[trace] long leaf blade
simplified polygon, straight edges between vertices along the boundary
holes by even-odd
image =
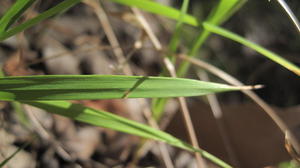
[[[206,20],[206,22],[212,23],[216,25],[220,25],[221,24],[230,18],[237,10],[241,8],[246,1],[247,0],[220,0],[220,1],[216,7],[212,10],[209,16]],[[205,29],[198,35],[198,36],[190,49],[188,53],[189,56],[193,57],[197,56],[197,53],[207,39],[210,35],[211,33]],[[186,73],[190,65],[188,62],[183,62],[180,66],[177,71],[177,75],[182,78]]]
[[[298,75],[299,77],[300,75],[300,68],[294,64],[283,58],[277,54],[264,48],[259,45],[244,38],[234,33],[222,28],[209,23],[203,23],[204,27],[204,28],[213,33],[220,35],[244,45],[254,50],[268,58],[273,61],[279,64]]]
[[[62,12],[71,7],[75,5],[81,1],[82,0],[66,0],[51,8],[35,17],[17,26],[12,28],[5,32],[0,34],[0,41],[4,40],[14,35],[31,27],[48,18]]]
[[[242,5],[247,1],[245,0],[220,0],[218,4],[211,12],[209,16],[206,20],[208,22],[213,23],[217,25],[221,24],[225,21],[240,8],[242,7]],[[198,36],[195,40],[188,53],[189,56],[194,57],[198,54],[197,53],[211,33],[207,30],[205,28]],[[154,101],[152,108],[155,113],[155,116],[159,116],[156,114],[161,114],[167,101],[168,100],[159,99]],[[177,70],[177,76],[181,77],[185,76],[186,73],[191,63],[184,61],[179,67]],[[181,18],[177,19],[178,20]]]
[[[229,165],[205,151],[198,149],[193,148],[192,146],[180,140],[169,134],[162,131],[158,130],[137,122],[129,120],[107,112],[97,110],[83,106],[79,104],[74,104],[64,101],[35,101],[33,102],[22,102],[45,110],[49,112],[64,116],[73,119],[83,122],[98,126],[107,128],[146,138],[160,141],[165,142],[173,146],[186,150],[193,152],[198,152],[208,159],[212,161],[222,167],[227,168],[232,167]]]
[[[6,31],[9,27],[12,24],[25,12],[27,8],[31,6],[34,1],[35,3],[35,0],[18,0],[9,8],[1,18],[0,21],[0,33],[2,33]]]
[[[42,76],[7,77],[0,78],[0,100],[12,101],[13,100],[65,100],[100,99],[127,98],[144,98],[167,97],[190,96],[196,96],[219,92],[239,90],[239,88],[226,85],[188,79],[178,78],[154,77],[132,76],[104,75],[46,75]]]

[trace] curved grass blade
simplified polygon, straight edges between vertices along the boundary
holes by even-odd
[[[73,119],[83,122],[98,126],[107,128],[146,138],[161,141],[169,144],[176,147],[193,152],[198,152],[208,159],[222,167],[227,168],[232,167],[219,159],[205,151],[198,149],[193,148],[192,146],[180,140],[169,134],[164,132],[134,121],[126,119],[110,113],[89,108],[79,104],[73,104],[69,102],[63,101],[34,101],[32,102],[22,102],[45,110],[49,112],[64,116]]]
[[[64,1],[53,7],[35,17],[17,26],[12,28],[7,31],[0,34],[0,41],[2,41],[22,31],[31,27],[48,18],[64,11],[80,2],[82,0],[64,0]]]
[[[211,32],[225,37],[229,39],[233,40],[246,46],[254,50],[268,58],[273,61],[279,64],[298,75],[299,77],[300,75],[300,68],[295,65],[287,60],[283,58],[277,54],[262,47],[234,33],[222,28],[209,23],[203,23],[205,29],[206,29]]]
[[[26,100],[63,100],[102,99],[125,98],[144,98],[167,97],[190,96],[196,96],[219,92],[238,90],[242,88],[226,85],[206,82],[188,79],[178,78],[156,77],[130,76],[106,75],[46,75],[42,76],[7,77],[0,78],[0,100],[4,100],[8,101],[19,100],[25,101]]]
[[[124,5],[134,7],[136,7],[149,12],[163,16],[176,20],[179,18],[180,18],[181,11],[174,8],[160,4],[159,3],[148,0],[110,0],[110,1]],[[183,22],[193,26],[198,26],[199,24],[196,18],[190,15],[185,15],[183,19]]]

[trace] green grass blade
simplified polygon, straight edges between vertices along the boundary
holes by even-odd
[[[0,41],[2,41],[22,31],[31,27],[48,18],[62,12],[80,2],[82,0],[65,0],[54,7],[40,14],[34,18],[31,19],[15,27],[10,29],[7,31],[0,34]]]
[[[219,92],[238,90],[240,88],[227,85],[206,82],[188,79],[177,78],[155,77],[129,76],[105,75],[47,75],[44,76],[7,77],[0,78],[0,100],[12,101],[13,100],[71,100],[94,99],[132,98],[145,98],[166,97],[189,96],[196,96]]]
[[[168,47],[168,51],[169,51],[167,56],[174,64],[176,61],[176,57],[174,57],[175,52],[176,53],[180,40],[183,26],[184,22],[184,17],[187,13],[188,8],[189,4],[189,0],[184,0],[181,8],[180,15],[177,22],[175,27],[175,31],[172,36],[171,40]],[[152,111],[154,119],[158,121],[161,117],[163,114],[164,105],[167,103],[167,99],[165,98],[159,98],[157,99],[153,99],[152,102]],[[168,76],[167,70],[164,66],[163,73],[162,71],[161,76]]]
[[[152,104],[151,106],[153,118],[157,121],[159,121],[163,115],[164,113],[165,106],[167,103],[169,99],[167,98],[155,98],[157,99],[152,99]]]
[[[229,17],[233,15],[236,11],[242,7],[242,5],[247,1],[245,0],[221,0],[218,4],[212,11],[208,18],[206,20],[211,23],[218,24],[220,24],[227,20]],[[204,29],[199,35],[196,39],[189,51],[188,55],[193,57],[197,55],[197,53],[211,33],[208,30]],[[155,115],[156,117],[162,112],[167,101],[159,100],[154,100],[156,101],[152,102],[157,104],[157,106],[153,105],[152,105],[154,109]],[[186,76],[185,75],[191,63],[187,62],[183,62],[179,67],[177,71],[177,75],[180,77]]]
[[[236,11],[242,7],[242,5],[247,1],[245,0],[221,0],[217,6],[213,10],[210,15],[206,21],[207,22],[212,23],[218,25],[222,24],[222,23],[230,18]]]
[[[1,161],[0,166],[0,168],[1,168],[7,164],[12,158],[13,160],[13,157],[17,154],[23,149],[29,145],[31,143],[26,143],[20,147],[13,153],[7,158],[5,160]]]
[[[146,11],[173,19],[177,20],[180,16],[180,10],[175,9],[171,7],[160,4],[159,3],[148,0],[110,0],[110,1],[124,5],[132,7],[136,7],[145,11]],[[189,15],[185,15],[185,16],[183,19],[184,22],[188,24],[193,26],[197,26],[199,25],[197,19],[194,17]]]
[[[9,27],[12,24],[25,12],[27,8],[31,6],[34,1],[35,3],[35,0],[18,0],[11,6],[13,7],[9,8],[1,18],[0,23],[0,33],[4,33]]]
[[[244,45],[254,50],[268,58],[277,63],[281,65],[291,71],[300,76],[300,68],[295,65],[287,60],[283,58],[277,54],[262,47],[234,33],[224,29],[220,27],[218,27],[209,23],[203,23],[205,29],[206,29],[211,32],[222,36],[235,41]]]
[[[180,11],[180,15],[177,21],[175,28],[175,32],[174,32],[170,42],[169,47],[168,47],[171,52],[175,53],[178,47],[181,36],[182,29],[184,22],[184,16],[187,15],[187,12],[189,4],[189,0],[184,0]]]
[[[241,8],[246,1],[247,0],[221,0],[218,4],[212,11],[208,18],[207,17],[206,22],[212,23],[216,25],[219,25],[229,19],[229,17],[233,15],[237,10]],[[204,29],[199,35],[196,39],[189,51],[188,54],[189,56],[193,57],[197,55],[197,53],[209,36],[210,32]],[[182,78],[186,73],[190,65],[188,62],[184,62],[178,69],[177,75]]]
[[[17,120],[22,124],[22,126],[26,127],[30,126],[30,121],[25,112],[23,108],[22,109],[22,104],[18,103],[20,102],[13,101],[15,102],[11,102],[11,106],[12,106],[15,112]]]
[[[107,112],[97,110],[83,106],[79,104],[73,104],[68,102],[62,101],[37,101],[33,102],[22,102],[45,110],[46,111],[60,115],[76,120],[94,125],[111,129],[146,138],[161,141],[182,149],[194,152],[198,152],[208,159],[222,167],[228,168],[232,167],[221,160],[206,152],[202,150],[193,148],[192,146],[180,140],[169,134],[162,131],[158,130],[137,122],[129,120]]]

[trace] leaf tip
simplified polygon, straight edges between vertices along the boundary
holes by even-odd
[[[243,90],[249,90],[260,89],[264,87],[264,85],[263,85],[258,84],[258,85],[244,86],[237,86],[238,89]]]

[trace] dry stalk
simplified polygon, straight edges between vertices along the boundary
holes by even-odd
[[[194,147],[199,149],[200,148],[194,128],[190,115],[189,111],[187,106],[186,99],[182,97],[179,97],[178,99],[180,106],[181,110],[184,120],[188,133],[191,143]],[[176,77],[176,72],[174,67],[171,61],[166,57],[165,57],[163,61],[167,69],[171,75],[172,77]],[[204,159],[203,158],[199,153],[195,153],[195,155],[197,162],[197,166],[200,168],[206,168],[207,166]]]
[[[54,146],[57,153],[64,159],[70,161],[74,161],[75,159],[64,149],[63,145],[54,138],[54,135],[53,135],[47,131],[39,120],[38,120],[33,111],[33,107],[26,105],[22,106],[24,107],[25,111],[31,122],[33,127],[34,131],[38,133],[40,137],[48,141]],[[18,44],[17,44],[20,51],[20,59],[24,59],[23,54],[26,46],[27,48],[29,47],[25,45],[27,44],[25,40],[24,33],[21,33],[17,35],[18,40]]]
[[[288,133],[290,136],[290,141],[298,153],[299,153],[300,146],[298,141],[297,141],[296,137],[284,122],[271,107],[252,91],[250,90],[240,90],[249,97],[263,109],[271,118],[277,125],[283,133],[284,134]],[[222,79],[230,84],[237,86],[243,86],[244,84],[235,78],[223,71],[212,65],[195,58],[191,58],[183,54],[180,54],[179,57],[181,59],[189,62],[213,74]]]
[[[186,98],[179,97],[178,100],[180,104],[181,110],[183,114],[184,119],[188,132],[191,142],[194,147],[199,148],[199,146],[195,132],[189,113],[185,99]],[[150,26],[140,11],[136,8],[132,8],[132,9],[138,20],[141,24],[143,28],[149,37],[157,51],[161,51],[162,50],[162,46],[160,42],[152,30]],[[163,61],[168,70],[172,77],[176,77],[176,72],[174,67],[172,63],[166,58],[165,57]],[[198,167],[202,168],[203,167],[207,167],[204,160],[200,154],[199,153],[195,153],[196,158],[198,166]]]
[[[237,156],[233,148],[229,138],[228,133],[225,126],[223,118],[223,112],[220,105],[216,95],[214,94],[210,94],[212,95],[207,95],[206,97],[211,108],[212,112],[217,124],[217,127],[219,131],[221,138],[228,156],[231,163],[234,167],[241,167],[238,161]],[[204,81],[210,81],[207,73],[203,71],[198,70],[197,73],[198,78]]]
[[[162,50],[162,46],[160,42],[152,30],[149,24],[144,17],[139,9],[132,7],[134,8],[131,8],[137,19],[140,23],[143,28],[147,34],[149,38],[153,44],[156,50],[158,51]]]
[[[162,46],[160,42],[152,30],[150,26],[142,14],[139,9],[135,8],[131,8],[137,19],[153,44],[156,50],[158,51],[162,50]],[[165,144],[159,142],[159,148],[163,158],[165,165],[169,168],[173,168],[174,166],[171,159],[170,155]],[[148,121],[151,126],[157,129],[159,129],[159,127],[157,123],[152,117],[150,108],[146,106],[144,106],[144,114]],[[145,99],[142,99],[140,103],[144,105],[146,105]]]
[[[126,61],[125,56],[122,49],[121,50],[119,42],[114,32],[107,16],[99,1],[86,0],[84,3],[93,8],[95,13],[97,16],[101,24],[111,46],[117,46],[117,48],[114,48],[113,51],[116,57],[119,64],[121,64]],[[133,74],[129,66],[130,65],[124,65],[124,67],[123,69],[125,74],[129,74],[129,75]]]
[[[46,140],[50,142],[54,145],[55,148],[57,153],[63,158],[66,160],[70,161],[74,161],[74,158],[64,149],[62,144],[61,144],[53,138],[53,134],[52,136],[43,126],[42,123],[38,120],[33,111],[33,107],[26,105],[24,105],[25,112],[26,112],[32,124],[33,128],[39,135],[41,138]]]
[[[127,63],[127,60],[121,48],[119,48],[119,43],[113,30],[108,18],[99,1],[84,1],[85,3],[93,8],[99,20],[102,25],[106,35],[110,42],[111,46],[118,46],[118,48],[113,49],[114,52],[117,58],[118,62],[124,73],[124,74],[129,75],[133,75],[132,71]],[[165,144],[159,142],[159,148],[163,158],[165,164],[167,168],[172,168],[174,167],[168,152],[166,148]],[[159,129],[158,125],[157,125],[156,121],[150,119],[152,118],[146,117],[148,119],[148,123],[153,127],[157,129]],[[144,115],[148,116],[150,115],[151,117],[151,113],[148,106],[144,106]],[[141,99],[140,102],[141,103],[145,105],[147,104],[145,99]],[[141,47],[137,47],[132,51],[134,52]],[[132,56],[133,53],[128,54]]]
[[[294,24],[299,32],[300,34],[300,25],[299,21],[290,8],[284,0],[277,0],[277,1],[282,7],[286,12],[291,19]]]

